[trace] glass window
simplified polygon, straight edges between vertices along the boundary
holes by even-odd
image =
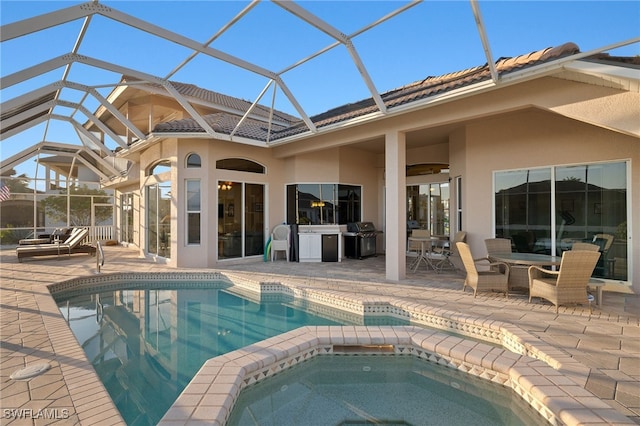
[[[187,155],[186,166],[188,168],[200,168],[201,166],[201,159],[199,155],[194,153]]]
[[[407,186],[407,218],[408,230],[416,228],[429,229],[433,235],[449,235],[450,217],[449,205],[450,201],[449,188],[449,182],[439,183]]]
[[[245,186],[245,209],[244,207],[245,216],[244,220],[245,226],[245,256],[260,255],[264,254],[264,197],[264,186],[260,184],[249,184],[248,182]]]
[[[120,237],[121,241],[129,243],[133,243],[134,207],[134,202],[133,204],[134,197],[133,193],[125,193],[121,195],[121,203],[120,207],[121,211],[120,218],[121,223],[120,226]]]
[[[600,246],[601,257],[594,272],[595,277],[628,280],[627,222],[627,162],[619,162],[555,167],[495,173],[495,233],[497,237],[511,238],[516,251],[559,255],[565,250],[570,250],[574,242],[590,242]]]
[[[186,194],[187,230],[187,244],[200,244],[201,240],[201,189],[200,180],[186,180]]]
[[[216,161],[216,169],[221,169],[255,173],[264,174],[265,172],[265,167],[260,164],[246,159],[238,158],[229,158]]]
[[[338,196],[337,223],[344,224],[351,222],[357,222],[361,221],[361,187],[352,185],[338,185]]]
[[[496,174],[495,179],[495,231],[496,237],[512,239],[516,245],[520,245],[518,251],[551,253],[551,169],[537,169],[501,172]]]
[[[170,228],[171,222],[171,194],[170,196],[171,187],[170,183],[159,184],[147,186],[147,252],[151,254],[156,254],[161,257],[170,258],[171,240]]]
[[[303,225],[336,224],[344,224],[361,221],[361,186],[333,184],[295,184],[287,186],[287,222]]]

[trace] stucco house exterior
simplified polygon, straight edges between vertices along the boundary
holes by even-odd
[[[147,136],[130,135],[107,108],[94,113],[115,132],[126,137],[128,145],[116,154],[131,163],[129,173],[109,182],[108,187],[115,190],[121,240],[139,248],[141,254],[178,267],[206,268],[233,261],[262,262],[271,231],[277,224],[295,224],[294,232],[345,232],[349,222],[372,222],[380,232],[375,249],[385,255],[387,279],[402,280],[406,275],[407,224],[410,220],[439,234],[453,235],[463,229],[474,254],[485,255],[484,238],[522,236],[530,251],[559,254],[575,241],[594,241],[597,235],[615,236],[599,276],[640,292],[640,218],[640,58],[583,55],[574,43],[554,47],[441,76],[427,78],[356,103],[340,106],[306,120],[184,83],[170,82],[188,104],[180,103],[161,85],[126,76],[107,99]],[[87,123],[90,131],[101,131]]]

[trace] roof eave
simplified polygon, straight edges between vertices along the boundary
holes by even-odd
[[[627,41],[601,49],[579,53],[556,59],[547,62],[504,74],[500,74],[498,81],[486,80],[446,92],[388,109],[385,113],[379,111],[318,128],[315,132],[307,131],[280,139],[272,140],[267,143],[246,138],[230,137],[226,135],[218,135],[218,139],[264,147],[272,147],[301,141],[312,137],[379,120],[388,118],[416,110],[432,107],[499,88],[516,84],[559,73],[567,69],[587,74],[610,75],[636,80],[640,80],[640,71],[632,68],[591,62],[585,59],[594,54],[630,43]],[[152,134],[156,137],[197,138],[212,138],[207,133],[180,132]]]
[[[619,66],[603,63],[599,63],[587,60],[580,60],[566,65],[564,68],[568,70],[598,77],[613,77],[633,81],[640,81],[640,69],[636,68]]]

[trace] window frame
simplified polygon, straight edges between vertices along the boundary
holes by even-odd
[[[200,155],[194,152],[188,154],[185,158],[185,168],[201,168],[202,166],[202,160]],[[195,158],[197,158],[197,162],[192,162],[191,160]]]
[[[512,227],[520,225],[517,221],[498,225],[497,191],[503,191],[515,186],[502,188],[499,184],[499,175],[515,172],[526,173],[537,173],[548,171],[550,184],[549,193],[549,236],[543,238],[548,239],[548,254],[559,255],[563,251],[571,249],[571,242],[583,241],[592,242],[598,233],[613,234],[621,233],[625,236],[616,237],[617,242],[623,242],[625,249],[619,246],[619,251],[616,260],[620,264],[619,258],[626,262],[624,275],[607,265],[608,270],[600,275],[598,265],[594,271],[594,278],[628,283],[632,276],[633,260],[633,247],[627,235],[632,228],[632,198],[631,159],[614,159],[605,161],[595,161],[579,163],[545,165],[492,171],[492,236],[504,235],[498,232],[499,228]],[[624,165],[626,172],[624,179],[625,202],[626,208],[620,209],[610,217],[616,223],[607,223],[606,217],[600,225],[595,224],[588,220],[590,214],[604,214],[604,210],[600,213],[597,204],[602,204],[596,200],[576,198],[575,202],[567,199],[567,195],[582,193],[583,189],[570,191],[557,188],[560,182],[574,181],[583,186],[590,194],[589,186],[596,185],[589,174],[585,174],[584,179],[575,179],[565,176],[567,170],[574,168],[578,170],[583,167],[587,170],[597,170],[597,166],[614,166]],[[563,215],[565,209],[577,220],[577,229],[566,229],[573,223]],[[599,187],[605,192],[613,193],[619,190],[616,185]],[[534,230],[541,226],[527,220],[526,226]],[[527,177],[527,186],[538,182]],[[528,199],[519,203],[528,210]],[[536,243],[533,251],[539,250],[541,245]],[[581,232],[580,227],[585,228],[582,236],[575,234]],[[526,211],[527,219],[532,212]],[[613,230],[619,220],[623,221]],[[627,228],[620,229],[623,222]],[[587,200],[596,205],[586,204]],[[605,174],[610,180],[610,173]],[[598,225],[603,228],[598,230]],[[515,208],[512,204],[509,208]],[[505,208],[503,201],[501,205]],[[540,238],[538,234],[536,240]]]
[[[184,223],[185,229],[185,245],[190,246],[200,246],[202,242],[202,188],[201,179],[185,179],[185,219]],[[197,192],[198,192],[197,209],[194,209],[192,205],[190,207],[190,193],[189,184],[192,183],[198,183]],[[191,227],[192,223],[190,219],[192,215],[198,215],[198,237],[197,241],[191,241],[192,231]]]
[[[302,225],[343,225],[352,222],[360,222],[362,219],[363,201],[362,200],[363,186],[352,184],[317,182],[307,183],[299,182],[295,183],[287,184],[285,188],[285,197],[287,217],[287,223]],[[301,214],[300,199],[300,185],[317,186],[318,205],[312,205],[314,201],[309,201],[311,204],[307,210],[312,211],[311,209],[317,208],[321,209],[318,213],[319,223],[312,217],[310,219],[308,214]],[[354,190],[358,190],[357,210],[352,217],[346,217],[346,212],[342,212],[342,206],[345,202],[340,197],[341,192],[346,190],[349,191]],[[331,199],[325,196],[329,186],[333,187],[329,190],[332,194]],[[331,212],[327,206],[327,203],[331,205]],[[329,217],[333,219],[329,221],[324,219]]]

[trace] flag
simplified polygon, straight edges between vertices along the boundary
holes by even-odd
[[[11,199],[10,198],[10,190],[8,186],[4,185],[0,188],[0,202]]]

